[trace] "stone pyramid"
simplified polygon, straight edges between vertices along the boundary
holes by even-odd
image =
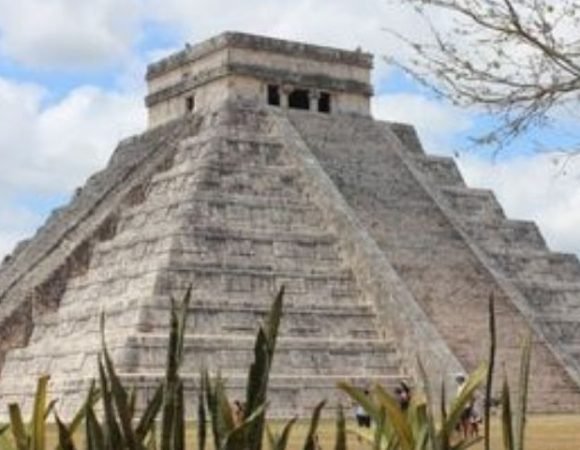
[[[170,296],[179,298],[190,284],[193,288],[186,339],[184,374],[189,405],[193,405],[200,368],[220,369],[235,397],[241,398],[256,326],[280,285],[286,287],[285,317],[271,382],[271,414],[281,416],[307,412],[321,398],[337,401],[336,381],[347,380],[362,386],[376,380],[388,386],[414,374],[415,358],[420,355],[434,379],[474,369],[487,352],[487,298],[495,292],[499,328],[498,359],[516,380],[521,338],[532,330],[533,342],[531,409],[548,412],[578,411],[580,404],[580,265],[574,256],[549,252],[535,224],[507,219],[491,191],[467,189],[452,159],[425,155],[412,126],[375,121],[370,115],[372,55],[238,33],[225,33],[148,66],[149,130],[120,143],[106,169],[92,176],[67,206],[54,212],[31,240],[19,244],[0,268],[0,408],[15,400],[29,408],[37,376],[50,372],[52,393],[59,398],[60,414],[70,415],[82,401],[88,383],[96,374],[96,356],[99,350],[98,315],[105,311],[108,344],[123,379],[138,388],[140,407],[150,397],[163,372]]]

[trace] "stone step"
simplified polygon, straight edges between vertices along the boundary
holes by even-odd
[[[536,317],[536,321],[542,329],[550,341],[557,343],[560,346],[576,346],[580,347],[580,314],[574,314],[566,313],[561,315],[553,314],[549,315],[545,314]],[[576,360],[580,363],[580,359]]]
[[[298,229],[271,231],[263,231],[252,228],[230,228],[221,224],[198,226],[194,225],[188,230],[169,230],[164,234],[143,231],[139,236],[124,234],[117,235],[115,239],[99,243],[93,252],[97,255],[120,251],[131,251],[138,249],[140,245],[146,246],[147,254],[154,253],[165,253],[176,246],[186,252],[201,253],[220,251],[219,247],[227,245],[231,241],[235,241],[243,245],[261,245],[278,246],[280,251],[283,255],[291,249],[298,251],[300,246],[304,251],[315,247],[322,252],[321,257],[325,255],[337,241],[335,235],[323,230],[304,230]],[[330,252],[327,258],[334,259],[336,253]],[[290,246],[290,249],[284,250],[285,246]]]
[[[138,328],[141,320],[141,315],[136,313],[142,306],[143,300],[141,296],[120,300],[109,300],[105,306],[96,299],[81,299],[75,296],[75,301],[67,303],[54,312],[48,313],[35,317],[33,330],[29,342],[33,344],[46,338],[57,340],[77,339],[89,335],[98,335],[100,330],[99,325],[100,314],[105,312],[106,326],[108,330],[114,329],[129,333]],[[169,322],[169,311],[164,315],[163,320]],[[84,301],[83,307],[79,307],[77,301]]]
[[[201,173],[183,177],[155,185],[147,194],[147,199],[149,203],[162,205],[164,200],[168,198],[185,201],[192,197],[194,192],[209,193],[218,193],[223,196],[236,195],[249,195],[274,199],[283,198],[297,202],[304,198],[303,188],[299,183],[295,183],[291,177],[283,176],[289,182],[283,182],[279,179],[274,179],[270,174],[265,172],[255,179],[246,179],[218,178],[206,173]]]
[[[348,273],[341,269],[342,262],[335,244],[337,239],[329,233],[302,233],[298,232],[272,233],[262,233],[258,230],[230,230],[219,227],[206,227],[193,230],[192,234],[183,232],[168,233],[165,237],[157,239],[153,236],[145,234],[135,240],[121,236],[114,240],[100,243],[95,247],[90,262],[90,276],[78,276],[68,280],[67,289],[76,291],[88,289],[100,281],[115,282],[124,278],[140,275],[147,281],[147,276],[154,276],[155,269],[170,258],[174,261],[174,271],[182,271],[188,267],[200,271],[223,271],[225,275],[238,268],[254,275],[266,274],[268,278],[295,279],[300,276],[327,275],[344,277]]]
[[[545,281],[549,283],[566,282],[574,282],[580,279],[580,263],[575,255],[543,251],[522,251],[508,249],[500,253],[488,253],[489,256],[506,277],[518,280],[525,280],[539,284]]]
[[[237,194],[228,195],[226,196],[219,193],[207,192],[196,192],[194,197],[186,199],[167,199],[162,205],[185,213],[194,212],[198,212],[202,208],[206,208],[208,205],[212,207],[226,208],[231,207],[252,210],[288,210],[294,212],[314,212],[319,210],[304,198],[297,200],[275,196],[261,196]],[[131,219],[132,215],[137,215],[154,211],[158,209],[156,205],[149,209],[149,203],[143,203],[122,212],[123,218]]]
[[[438,187],[465,187],[465,183],[457,166],[452,158],[433,155],[415,154],[411,154],[409,159],[417,170],[422,174],[424,178],[431,186]]]
[[[394,343],[376,339],[293,338],[280,336],[277,345],[273,371],[293,375],[339,374],[344,373],[344,368],[349,367],[353,374],[363,375],[372,374],[376,375],[397,374],[400,360]],[[213,370],[219,370],[223,373],[237,371],[242,367],[247,367],[253,356],[254,336],[246,336],[186,335],[184,339],[184,359],[182,367],[184,371],[196,371],[203,367]],[[166,334],[154,334],[145,333],[131,336],[126,343],[127,359],[119,361],[119,370],[144,372],[164,370],[168,338]]]
[[[282,188],[289,188],[300,189],[298,182],[300,178],[300,171],[293,166],[285,163],[269,166],[264,166],[253,164],[249,161],[244,164],[238,162],[226,163],[212,161],[193,165],[185,164],[172,170],[156,174],[149,188],[150,192],[155,195],[166,191],[166,187],[170,186],[175,189],[197,186],[203,191],[217,189],[221,192],[230,192],[244,193],[244,187],[262,188],[263,192],[274,192]]]
[[[325,312],[349,313],[353,311],[363,310],[370,312],[372,308],[362,298],[358,290],[351,292],[343,290],[324,290],[299,292],[286,290],[284,296],[284,311],[302,311]],[[265,310],[269,308],[275,295],[278,291],[279,287],[257,295],[250,293],[238,291],[234,292],[218,292],[212,288],[205,289],[191,284],[187,284],[187,280],[179,279],[180,283],[173,288],[170,292],[173,297],[179,299],[183,298],[188,288],[192,287],[192,303],[224,305],[234,308],[244,308],[248,307]],[[166,297],[161,300],[156,300],[153,304],[164,304],[168,301]]]
[[[273,370],[290,375],[342,374],[346,366],[353,375],[397,375],[400,358],[393,342],[376,339],[299,338],[279,336]],[[53,367],[58,367],[72,377],[96,373],[98,355],[101,349],[99,335],[84,335],[82,341],[55,340],[13,351],[6,357],[12,372],[5,374],[8,378],[22,372],[36,377],[44,373],[51,373]],[[197,372],[204,368],[219,370],[223,373],[233,373],[249,366],[253,358],[254,336],[214,335],[189,335],[185,336],[183,371]],[[169,337],[165,334],[141,333],[136,334],[112,332],[106,334],[108,349],[119,371],[141,373],[164,371]]]
[[[580,311],[580,283],[540,283],[519,281],[515,284],[526,298],[528,302],[537,313],[564,313],[568,312],[574,314]]]
[[[391,122],[388,124],[390,129],[397,137],[403,146],[405,150],[412,154],[420,155],[424,155],[424,150],[414,127],[408,124]]]
[[[288,158],[285,154],[285,148],[283,144],[279,142],[262,142],[258,139],[245,140],[233,138],[226,139],[220,138],[220,145],[216,145],[214,151],[207,155],[207,161],[212,162],[231,167],[249,166],[256,165],[256,166],[269,167],[279,165],[286,165]]]
[[[472,221],[464,220],[462,226],[468,234],[488,252],[493,253],[499,253],[504,252],[508,249],[514,249],[520,251],[547,251],[547,246],[536,224],[530,221],[508,220],[493,224],[483,223],[476,220]]]
[[[137,327],[160,327],[164,329],[168,326],[170,314],[169,298],[165,297],[144,300],[139,296],[107,301],[106,309],[98,302],[98,298],[86,298],[80,299],[85,303],[81,309],[74,303],[63,304],[58,311],[37,316],[34,321],[34,329],[30,339],[33,343],[37,335],[42,336],[41,330],[59,327],[59,334],[54,335],[55,338],[80,333],[97,333],[99,329],[98,317],[103,310],[106,314],[107,328],[131,329]],[[358,303],[353,299],[338,301],[329,298],[321,302],[321,297],[310,295],[285,294],[284,299],[284,317],[291,321],[316,320],[340,321],[350,318],[365,319],[372,326],[375,314],[370,305]],[[260,319],[269,311],[274,294],[259,298],[245,294],[226,296],[212,291],[191,290],[190,314],[194,316],[201,314],[245,314],[254,316],[250,334],[254,334]],[[176,290],[171,292],[174,298],[181,299],[185,294],[185,290]],[[140,315],[135,314],[136,309],[141,311]]]
[[[210,169],[235,169],[243,166],[250,170],[267,168],[286,167],[291,160],[286,152],[284,143],[275,137],[261,134],[251,135],[246,133],[233,136],[230,130],[222,130],[198,135],[194,137],[181,140],[178,151],[173,161],[173,166],[165,173],[153,179],[160,182],[172,179],[191,168],[195,168],[197,172],[204,172]]]
[[[376,316],[369,308],[364,306],[345,308],[317,308],[305,306],[291,307],[285,306],[281,326],[280,335],[285,337],[340,338],[351,338],[374,339],[379,337],[375,322]],[[259,324],[265,317],[268,311],[268,307],[256,305],[235,305],[229,302],[219,302],[208,301],[191,303],[188,313],[187,330],[192,333],[203,334],[255,335]],[[140,331],[147,332],[164,333],[169,334],[169,308],[151,306],[143,309],[141,321],[139,325]]]
[[[270,134],[272,131],[272,121],[271,117],[265,110],[241,107],[236,106],[235,108],[225,108],[211,114],[211,116],[205,116],[208,128],[213,129],[223,127],[232,133],[238,134],[246,132],[252,135],[255,133],[262,134]]]
[[[505,216],[501,207],[492,191],[481,189],[476,189],[464,187],[448,186],[444,186],[439,190],[448,204],[460,217],[472,221],[491,223],[495,224],[499,221],[505,220]]]
[[[166,268],[164,277],[159,281],[158,288],[165,292],[172,292],[177,289],[183,289],[191,285],[201,289],[225,293],[242,292],[255,295],[267,295],[284,285],[288,293],[308,293],[334,296],[338,295],[349,296],[353,298],[358,297],[359,293],[351,274],[344,271],[338,271],[334,274],[309,274],[305,272],[259,271],[248,270],[241,268],[239,270],[229,269],[228,270],[205,268],[192,269],[186,266],[173,265]]]
[[[149,192],[152,197],[157,197],[171,190],[194,189],[205,191],[213,189],[227,190],[234,183],[244,183],[254,185],[263,185],[272,189],[278,187],[273,185],[281,180],[286,180],[286,186],[296,180],[298,174],[295,168],[289,165],[269,167],[260,167],[256,166],[246,167],[234,163],[230,166],[218,165],[214,163],[200,165],[188,165],[172,172],[163,172],[153,179],[149,187]],[[261,178],[268,178],[268,180],[261,180]],[[269,185],[263,184],[270,181]]]
[[[380,384],[388,391],[392,391],[403,380],[410,384],[409,378],[403,375],[355,376],[346,373],[337,375],[324,375],[292,376],[275,373],[270,374],[268,393],[268,418],[289,418],[297,415],[303,418],[309,418],[315,405],[322,400],[328,400],[322,413],[326,417],[335,416],[335,410],[340,402],[346,409],[345,414],[350,415],[349,408],[352,404],[350,398],[336,387],[338,383],[346,381],[360,388],[367,388],[376,383]],[[60,416],[69,420],[84,402],[86,393],[91,382],[91,378],[73,378],[61,379],[51,379],[51,398],[58,398],[57,408]],[[136,387],[137,397],[136,411],[143,411],[147,402],[153,397],[155,391],[163,379],[164,373],[135,374],[122,372],[118,374],[124,386]],[[7,402],[18,401],[25,411],[31,410],[33,405],[33,396],[29,393],[34,392],[34,383],[23,384],[21,379],[6,380],[6,390],[3,395]],[[199,374],[181,372],[184,387],[186,412],[194,420],[197,416],[197,405],[200,383]],[[226,389],[230,401],[244,401],[245,397],[247,377],[247,373],[236,373],[225,376]],[[213,372],[210,377],[215,380]]]
[[[182,227],[192,225],[199,227],[221,227],[233,229],[258,229],[265,233],[290,232],[301,233],[316,233],[324,229],[322,217],[319,211],[306,208],[284,211],[284,203],[280,204],[271,208],[251,208],[231,206],[225,207],[220,204],[207,204],[197,204],[195,209],[180,207],[163,206],[147,212],[137,211],[129,217],[121,219],[117,228],[117,236],[122,236],[127,232],[129,237],[133,236],[136,230],[142,230],[144,234],[152,234],[157,235],[160,228],[165,229],[169,232],[174,232],[179,223]]]

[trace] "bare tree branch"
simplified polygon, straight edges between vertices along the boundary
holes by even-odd
[[[580,0],[399,0],[398,2],[415,9],[429,33],[429,39],[421,41],[413,36],[389,30],[390,34],[406,46],[411,56],[403,58],[387,57],[388,61],[437,95],[459,106],[480,108],[498,118],[499,125],[475,139],[477,143],[502,147],[534,128],[551,126],[556,112],[570,104],[578,105],[580,98],[580,40],[577,33],[580,28]],[[444,28],[430,18],[437,12],[444,12],[451,21]]]

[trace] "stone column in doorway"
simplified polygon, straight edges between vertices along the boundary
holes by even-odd
[[[318,111],[318,107],[320,96],[320,91],[316,89],[311,89],[309,92],[309,110],[312,111]]]
[[[288,109],[289,107],[289,96],[294,89],[294,86],[293,86],[289,84],[284,84],[280,86],[280,104],[282,108]]]

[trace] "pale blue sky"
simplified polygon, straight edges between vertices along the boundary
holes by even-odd
[[[239,30],[353,49],[359,46],[376,55],[374,112],[377,117],[410,122],[416,125],[428,151],[450,155],[465,147],[465,138],[481,126],[482,119],[433,99],[400,74],[392,72],[381,59],[381,55],[399,52],[401,48],[381,29],[389,27],[423,33],[412,14],[383,0],[298,0],[291,2],[276,0],[249,0],[245,2],[226,0],[25,0],[18,1],[0,0],[0,237],[0,255],[10,251],[17,240],[30,236],[53,208],[66,202],[76,186],[80,186],[90,174],[103,167],[119,139],[143,130],[145,123],[143,76],[146,64],[171,51],[226,30]],[[580,253],[580,166],[574,161],[565,176],[559,175],[549,156],[532,153],[529,139],[495,161],[480,153],[462,153],[458,161],[469,184],[494,188],[509,216],[537,220],[552,247],[559,250]]]

